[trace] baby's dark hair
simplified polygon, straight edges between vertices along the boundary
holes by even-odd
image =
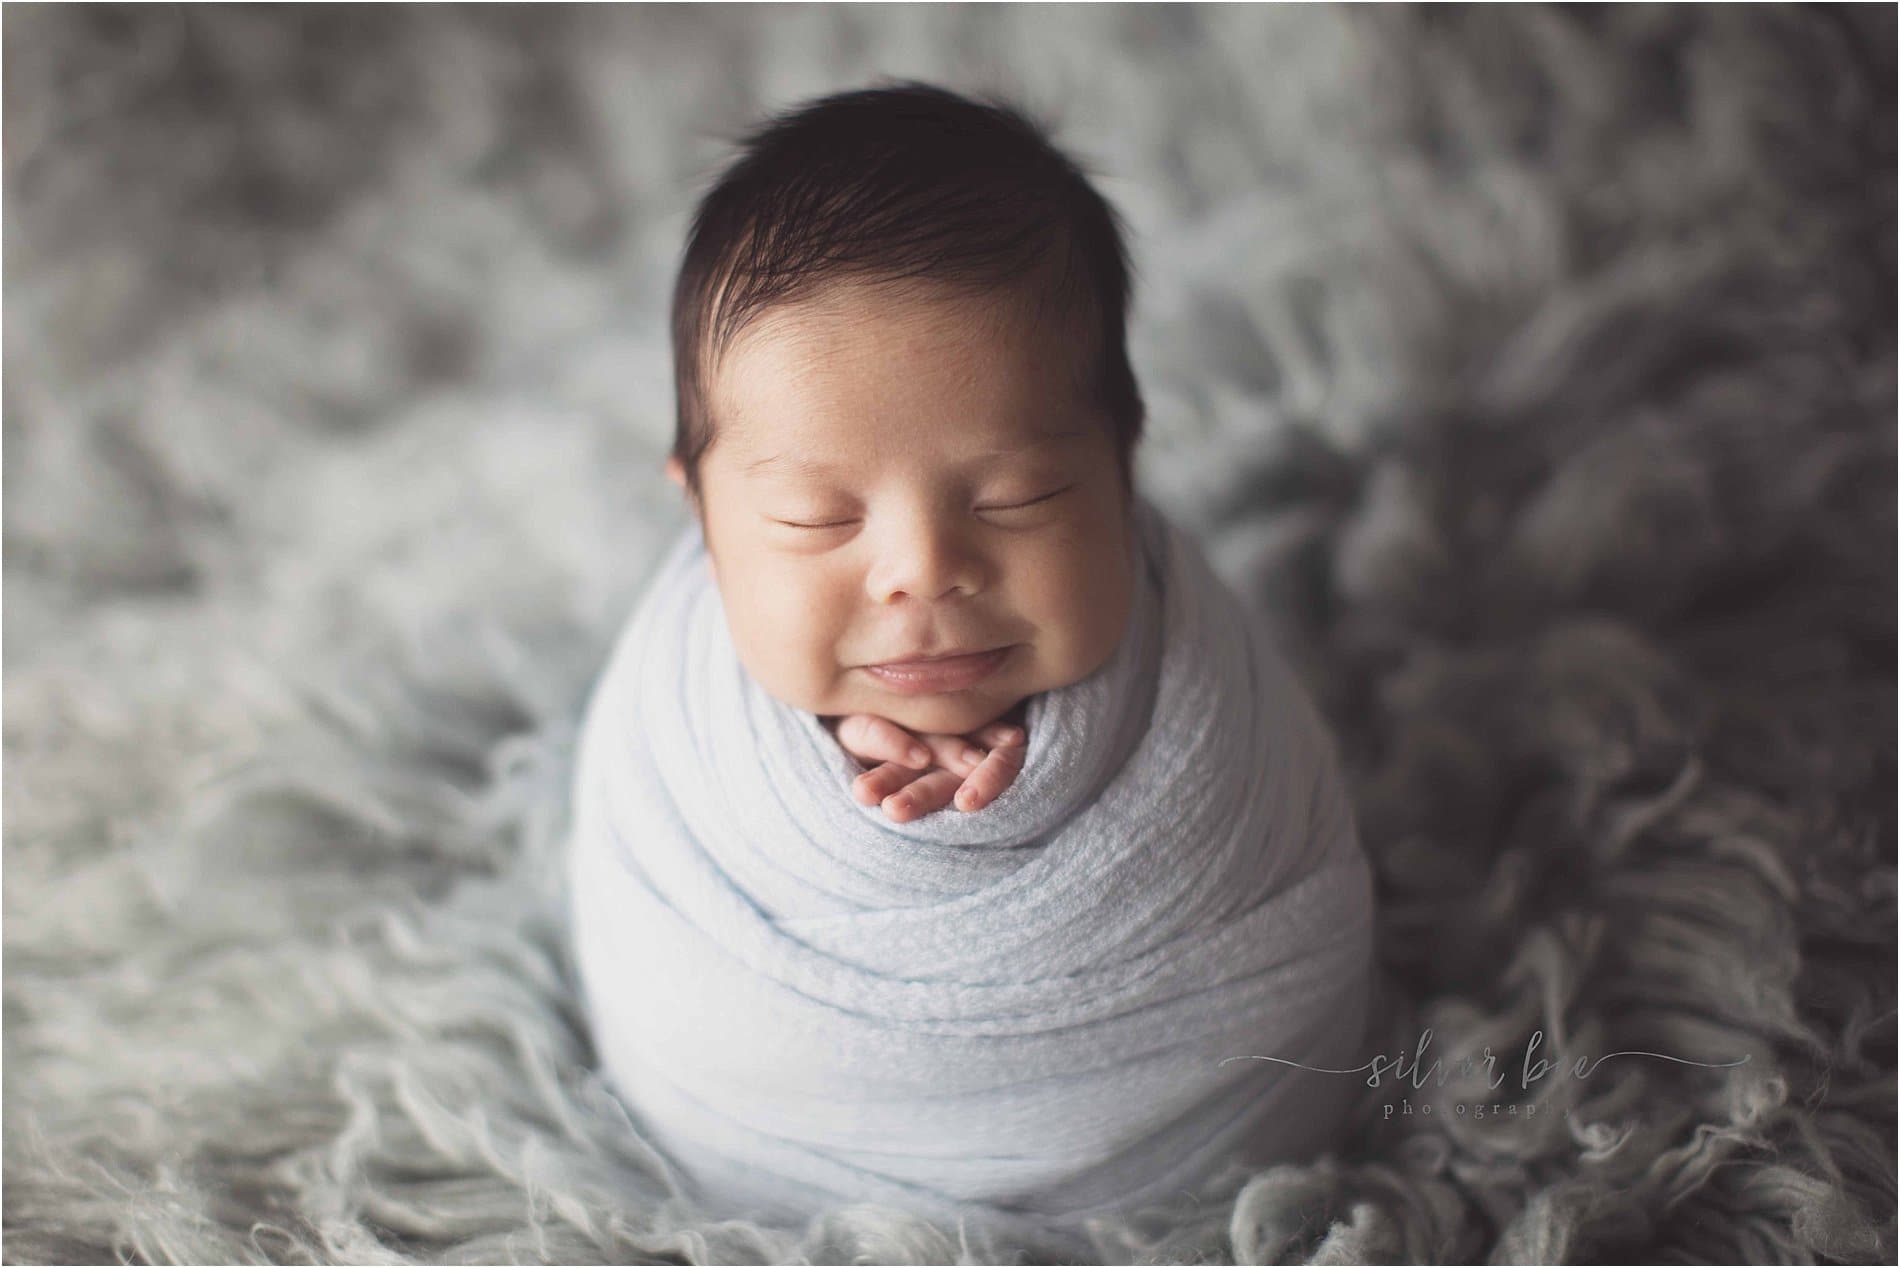
[[[881,86],[838,94],[803,104],[770,120],[742,140],[742,152],[700,202],[676,283],[671,312],[678,413],[673,451],[697,495],[699,461],[714,437],[708,386],[720,358],[745,327],[769,308],[807,298],[826,283],[848,278],[901,285],[940,283],[960,290],[1017,292],[1094,337],[1092,356],[1078,359],[1080,393],[1103,414],[1116,443],[1124,478],[1132,483],[1132,457],[1146,414],[1124,341],[1132,277],[1119,216],[1074,161],[1053,146],[1045,129],[1000,99],[974,101],[920,81],[890,81]]]

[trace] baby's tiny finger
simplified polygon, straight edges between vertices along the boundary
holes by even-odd
[[[865,806],[875,806],[919,777],[917,772],[893,763],[884,763],[860,775],[853,781],[852,788],[854,799]]]
[[[972,738],[987,748],[995,748],[1022,745],[1026,743],[1026,736],[1021,727],[999,723],[993,723],[974,732]]]
[[[955,797],[957,807],[966,813],[978,810],[990,804],[1010,786],[1021,770],[1024,750],[1022,745],[1010,745],[994,749],[964,782]]]
[[[907,731],[886,719],[873,715],[849,715],[838,725],[837,738],[848,753],[866,763],[891,762],[917,770],[927,769],[931,761],[931,752]]]
[[[986,755],[984,750],[972,744],[963,736],[943,734],[927,734],[919,738],[928,745],[936,765],[962,778],[973,772]]]
[[[960,782],[957,776],[946,771],[936,770],[917,778],[905,788],[884,800],[883,807],[888,817],[897,822],[904,823],[934,812],[948,805]]]

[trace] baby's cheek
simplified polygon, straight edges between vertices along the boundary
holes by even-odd
[[[1046,672],[1053,680],[1048,686],[1068,685],[1092,673],[1110,658],[1120,641],[1128,613],[1131,585],[1126,564],[1112,552],[1084,543],[1078,543],[1078,548],[1048,562],[1030,588],[1041,608],[1039,619],[1050,654]]]
[[[767,691],[786,703],[814,712],[826,713],[838,679],[836,603],[821,584],[811,579],[801,580],[793,568],[760,568],[730,579],[721,592],[742,662]]]

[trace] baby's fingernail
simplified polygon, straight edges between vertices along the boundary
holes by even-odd
[[[1023,733],[1015,727],[1006,727],[1000,733],[1001,743],[1012,744],[1020,742],[1023,738]]]
[[[911,764],[920,766],[927,763],[930,757],[928,750],[921,746],[912,746],[908,751],[908,759]]]
[[[966,746],[962,753],[963,761],[973,764],[979,763],[987,756],[983,749],[973,746]]]

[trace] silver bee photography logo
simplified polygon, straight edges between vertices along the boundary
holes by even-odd
[[[1520,1060],[1508,1051],[1500,1055],[1490,1044],[1448,1062],[1430,1054],[1435,1031],[1426,1027],[1409,1053],[1377,1054],[1359,1066],[1339,1069],[1308,1065],[1279,1057],[1252,1054],[1225,1058],[1220,1065],[1238,1061],[1270,1062],[1329,1076],[1363,1075],[1366,1088],[1380,1090],[1399,1089],[1399,1094],[1381,1106],[1381,1120],[1450,1114],[1460,1118],[1528,1120],[1547,1110],[1533,1090],[1551,1090],[1546,1080],[1585,1080],[1595,1075],[1606,1062],[1643,1059],[1711,1069],[1729,1069],[1748,1063],[1748,1053],[1726,1062],[1710,1062],[1646,1050],[1624,1049],[1598,1055],[1558,1053],[1545,1048],[1545,1032],[1539,1028],[1526,1040]],[[1489,1098],[1446,1100],[1421,1097],[1416,1104],[1408,1093],[1430,1088],[1439,1089],[1454,1081],[1458,1090],[1471,1081],[1481,1081],[1486,1092],[1500,1094]]]

